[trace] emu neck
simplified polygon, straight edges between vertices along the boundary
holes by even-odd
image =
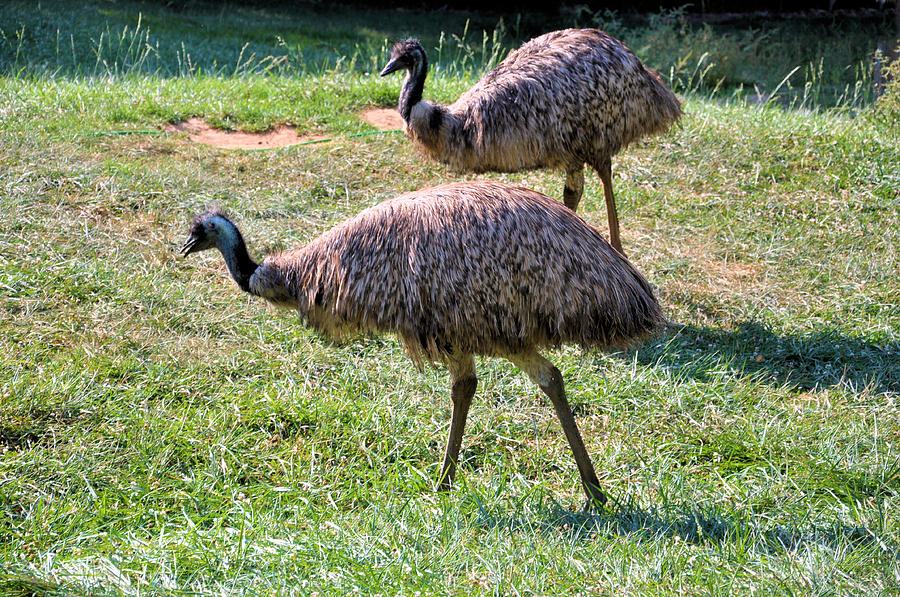
[[[422,100],[425,80],[428,69],[428,64],[427,57],[422,53],[422,61],[409,70],[406,77],[399,97],[398,110],[403,120],[409,123],[411,108]]]
[[[224,258],[230,274],[241,289],[251,293],[249,284],[252,276],[258,267],[257,263],[250,257],[244,241],[239,231],[234,225],[230,225],[221,232],[218,247]]]

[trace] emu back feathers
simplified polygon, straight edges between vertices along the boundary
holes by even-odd
[[[540,167],[562,168],[587,162],[595,167],[642,136],[663,132],[681,116],[680,102],[655,73],[646,68],[624,44],[597,29],[568,29],[545,34],[523,44],[449,106],[439,106],[425,100],[413,106],[405,131],[414,140],[419,141],[428,156],[460,170],[483,171],[512,171]]]
[[[571,343],[600,348],[623,348],[653,332],[664,320],[649,283],[626,259],[610,247],[599,233],[558,202],[523,187],[491,182],[452,183],[405,194],[371,207],[301,248],[268,257],[251,279],[251,292],[300,311],[312,327],[334,338],[360,332],[397,332],[413,362],[444,361],[454,350],[489,355],[515,354],[527,348]]]

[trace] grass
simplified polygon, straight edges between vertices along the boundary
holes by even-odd
[[[604,23],[674,82],[686,99],[684,122],[670,134],[630,148],[613,161],[626,250],[653,283],[675,329],[634,351],[604,355],[567,347],[553,351],[594,463],[614,503],[601,513],[581,514],[577,472],[551,408],[528,379],[503,360],[478,359],[480,383],[464,441],[459,488],[447,496],[432,491],[450,414],[445,372],[416,372],[393,338],[367,338],[337,347],[238,290],[214,255],[183,261],[175,257],[192,215],[212,203],[234,213],[255,254],[299,245],[369,205],[407,190],[464,177],[420,159],[400,134],[349,137],[372,129],[355,117],[361,107],[393,105],[399,80],[373,76],[386,58],[389,40],[415,33],[439,56],[425,95],[445,101],[455,97],[508,48],[540,31],[534,16],[482,16],[404,12],[195,6],[183,11],[133,2],[42,3],[0,5],[0,508],[0,593],[12,595],[362,594],[895,594],[900,592],[900,424],[896,413],[900,394],[900,132],[872,101],[860,65],[885,27],[876,21],[814,25],[815,45],[788,20],[752,24],[768,43],[743,51],[752,35],[732,24],[699,26],[680,14],[657,15],[643,28],[613,14],[559,14],[558,25]],[[334,137],[333,143],[255,152],[218,150],[164,135],[94,135],[104,131],[161,131],[164,125],[196,114],[224,128],[261,130],[281,122]],[[487,177],[521,182],[558,198],[562,175],[543,171]],[[600,181],[589,174],[580,214],[605,231]],[[748,96],[771,93],[797,65],[801,67],[768,103],[756,104]],[[712,77],[711,62],[729,77]],[[805,64],[823,65],[812,78]]]

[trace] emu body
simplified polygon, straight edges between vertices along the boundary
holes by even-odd
[[[538,168],[562,169],[567,173],[563,196],[564,204],[575,212],[583,192],[585,163],[594,168],[603,182],[611,243],[621,253],[618,219],[611,179],[611,157],[642,136],[663,132],[681,116],[680,102],[655,73],[646,68],[624,44],[598,29],[569,29],[552,32],[530,40],[509,55],[452,104],[444,106],[422,99],[428,64],[426,53],[418,40],[410,39],[394,44],[390,60],[380,74],[384,76],[398,70],[407,70],[398,105],[406,135],[430,157],[461,171],[513,171]]]
[[[627,347],[653,333],[664,322],[660,308],[646,279],[620,254],[611,248],[599,233],[558,202],[523,187],[491,182],[475,182],[444,185],[405,194],[369,208],[301,248],[269,256],[259,265],[250,257],[238,227],[219,212],[207,212],[194,219],[183,254],[218,247],[234,280],[244,290],[280,306],[296,308],[309,325],[334,339],[361,332],[397,334],[413,362],[421,368],[425,361],[445,364],[451,375],[452,417],[440,478],[442,489],[453,484],[468,409],[477,385],[473,355],[504,356],[520,367],[550,398],[572,450],[588,500],[605,500],[567,400],[560,372],[537,352],[540,348],[570,343],[603,349]]]

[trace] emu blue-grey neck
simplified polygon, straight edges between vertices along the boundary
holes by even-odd
[[[399,96],[398,110],[404,121],[409,122],[410,115],[412,107],[422,100],[425,80],[428,69],[428,62],[425,53],[421,51],[421,61],[417,61],[411,69],[409,69]]]
[[[226,220],[227,225],[222,227],[217,245],[225,260],[228,269],[232,277],[241,289],[250,293],[250,280],[258,267],[258,265],[250,256],[243,238],[236,226]]]

